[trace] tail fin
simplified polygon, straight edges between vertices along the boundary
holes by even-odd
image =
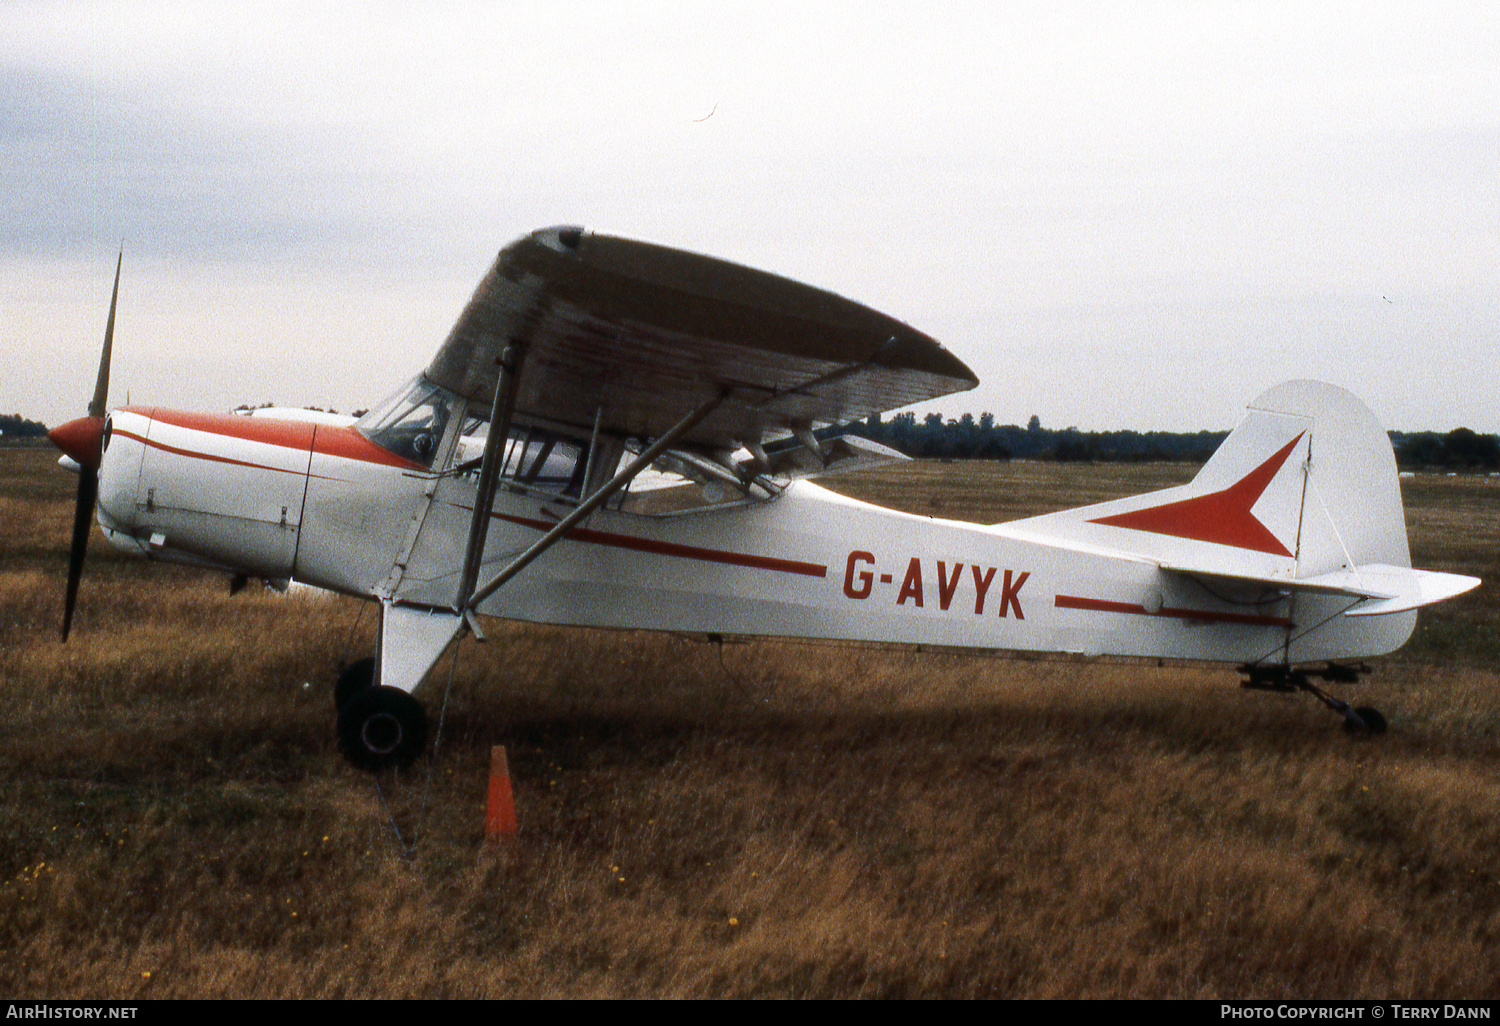
[[[1349,392],[1320,382],[1294,381],[1271,388],[1250,404],[1248,414],[1189,485],[1007,524],[1007,533],[1156,564],[1164,570],[1221,577],[1356,598],[1350,615],[1400,612],[1456,595],[1478,584],[1476,578],[1412,571],[1396,467],[1389,439],[1370,411]]]
[[[1178,503],[1149,501],[1133,511],[1088,518],[1091,522],[1203,542],[1240,552],[1237,562],[1244,568],[1247,554],[1264,556],[1275,572],[1301,578],[1372,564],[1410,568],[1410,557],[1395,462],[1389,438],[1369,410],[1349,392],[1320,382],[1294,381],[1271,388],[1251,403],[1246,417],[1187,488],[1192,494]]]

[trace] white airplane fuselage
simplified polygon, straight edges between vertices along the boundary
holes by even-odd
[[[1279,663],[1356,658],[1392,652],[1410,637],[1416,613],[1347,617],[1348,597],[1227,587],[1164,570],[1158,562],[1077,544],[1029,538],[1025,524],[978,525],[890,511],[801,480],[773,498],[671,515],[642,515],[604,507],[480,605],[479,613],[527,621],[587,626],[912,643],[973,648]],[[99,520],[113,544],[150,557],[196,562],[236,573],[299,581],[346,594],[436,608],[454,605],[476,490],[474,475],[439,475],[379,447],[350,426],[133,407],[114,410],[100,471]],[[570,511],[565,501],[502,485],[495,498],[481,578],[496,571]]]

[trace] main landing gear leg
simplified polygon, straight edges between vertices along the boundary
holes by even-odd
[[[1327,707],[1343,716],[1345,733],[1374,735],[1383,734],[1388,727],[1384,716],[1375,708],[1366,706],[1354,707],[1346,702],[1329,695],[1311,681],[1312,676],[1339,683],[1354,683],[1370,669],[1364,665],[1346,666],[1331,663],[1321,669],[1297,669],[1284,665],[1246,665],[1239,667],[1246,677],[1240,684],[1245,688],[1286,692],[1303,691],[1312,695]]]

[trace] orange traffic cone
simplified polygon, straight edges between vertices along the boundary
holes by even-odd
[[[513,838],[519,829],[513,798],[505,746],[493,746],[491,750],[491,769],[489,782],[486,824],[486,840]]]

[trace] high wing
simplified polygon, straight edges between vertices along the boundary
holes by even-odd
[[[525,354],[515,399],[515,418],[585,436],[595,429],[617,436],[657,437],[716,395],[728,393],[717,408],[682,437],[679,445],[721,450],[802,434],[817,424],[843,422],[974,387],[978,377],[935,340],[892,318],[839,296],[771,274],[705,256],[567,227],[535,231],[504,248],[425,373],[429,380],[471,400],[471,412],[487,406],[495,392],[502,353],[514,342]]]

